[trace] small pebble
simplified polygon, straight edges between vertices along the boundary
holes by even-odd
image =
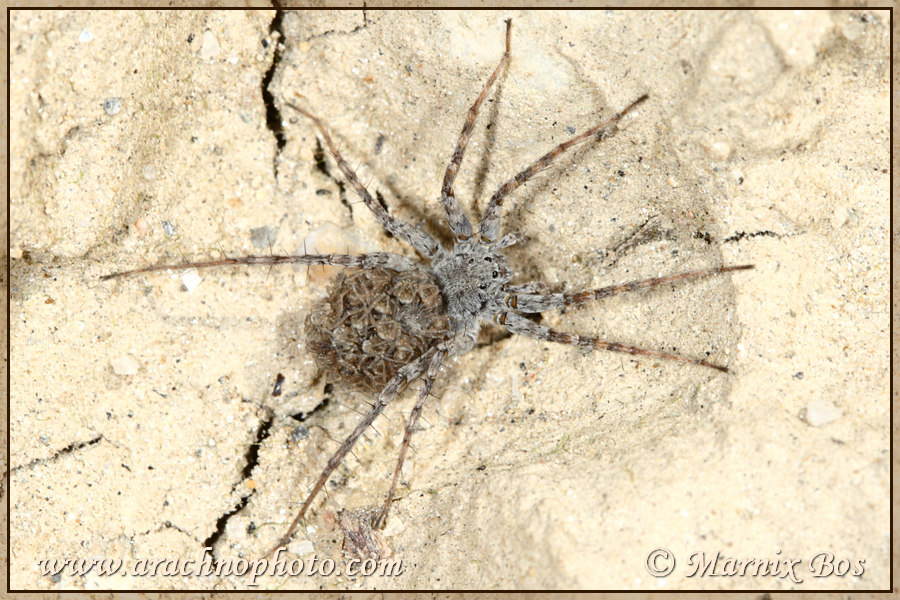
[[[840,228],[848,222],[849,212],[847,208],[843,206],[839,206],[834,211],[830,220],[832,228],[836,230]]]
[[[842,411],[831,402],[826,400],[811,400],[806,407],[806,420],[808,424],[814,427],[822,426],[832,422],[838,419],[843,415]]]
[[[299,425],[292,431],[291,435],[291,439],[292,443],[298,443],[299,441],[307,439],[309,436],[309,429],[305,426]]]
[[[173,225],[167,221],[163,220],[162,223],[163,229],[166,235],[169,237],[175,236],[177,231]]]
[[[842,35],[849,41],[853,42],[859,39],[864,33],[864,26],[858,21],[854,20],[844,25],[841,30]]]
[[[382,534],[386,537],[390,537],[402,533],[406,529],[406,525],[402,519],[395,513],[387,522]]]
[[[182,283],[187,292],[191,293],[198,287],[202,280],[197,269],[188,269],[182,276]]]
[[[79,35],[78,40],[79,42],[84,43],[90,42],[93,40],[93,36],[91,32],[86,29],[82,29]]]
[[[724,160],[728,158],[731,152],[730,146],[727,142],[721,141],[716,141],[711,145],[710,150],[712,156],[718,160]]]
[[[701,142],[701,146],[708,157],[717,161],[723,161],[727,159],[731,152],[731,146],[725,141],[720,139],[718,140]]]
[[[314,546],[312,542],[308,540],[302,540],[289,545],[289,551],[299,556],[302,556],[314,552]]]
[[[111,359],[110,364],[114,373],[121,376],[132,375],[137,373],[139,366],[138,361],[133,357],[129,355],[124,355]]]
[[[139,217],[134,221],[133,226],[135,230],[139,237],[143,238],[146,234],[148,230],[148,222],[143,217]]]
[[[216,37],[212,32],[208,30],[204,32],[200,54],[203,59],[210,59],[216,57],[220,52],[220,47]]]
[[[109,116],[113,116],[119,113],[121,109],[121,102],[119,98],[115,97],[111,97],[104,100],[103,106],[105,111]]]

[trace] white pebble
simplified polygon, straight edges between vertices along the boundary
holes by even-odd
[[[289,546],[289,551],[299,556],[302,556],[314,552],[314,546],[312,542],[308,540],[303,540],[294,543]]]
[[[137,373],[139,366],[138,361],[133,357],[129,355],[124,355],[111,359],[110,364],[114,373],[122,376],[129,375],[133,375]]]
[[[392,537],[406,530],[406,524],[400,517],[395,514],[388,519],[383,534],[386,537]]]
[[[203,59],[212,59],[220,53],[220,47],[216,37],[210,30],[203,33],[203,40],[200,54]]]
[[[110,97],[105,100],[103,104],[104,111],[109,115],[112,116],[116,115],[121,109],[121,99],[114,97]]]
[[[710,148],[710,152],[712,157],[718,160],[724,160],[728,158],[731,152],[731,147],[727,142],[719,140],[713,143]]]
[[[806,420],[808,424],[814,427],[823,426],[836,420],[842,416],[842,411],[830,401],[824,400],[813,400],[808,403],[806,410]]]
[[[832,229],[838,229],[848,222],[849,212],[847,208],[843,206],[838,206],[835,210],[832,215],[831,219],[831,223]]]
[[[192,292],[198,287],[202,280],[197,269],[191,269],[182,274],[182,282],[185,289],[190,293]]]
[[[80,33],[78,39],[79,42],[84,43],[90,42],[93,40],[93,36],[91,32],[87,29],[83,29]]]
[[[723,161],[727,159],[731,152],[731,148],[727,141],[720,139],[715,140],[706,140],[701,143],[701,146],[707,156],[716,161]]]
[[[859,39],[864,33],[864,26],[858,21],[854,20],[844,25],[841,30],[842,35],[849,41],[853,42]]]

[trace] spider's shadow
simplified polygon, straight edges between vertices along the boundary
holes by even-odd
[[[494,94],[485,100],[490,103],[490,109],[484,117],[484,127],[488,132],[483,145],[475,161],[472,191],[471,195],[456,193],[464,200],[470,196],[471,202],[464,209],[475,227],[480,219],[486,199],[482,198],[486,185],[491,163],[491,157],[496,146],[496,136],[491,134],[491,129],[495,130],[499,119],[503,88],[503,79],[496,81]],[[447,227],[440,227],[429,218],[425,208],[429,202],[420,198],[411,198],[408,194],[397,188],[396,184],[390,182],[390,178],[385,178],[385,186],[404,212],[413,216],[413,222],[423,223],[428,233],[447,247],[453,246],[454,240]],[[448,150],[442,169],[442,173],[450,163],[457,138],[453,137],[454,143]],[[433,201],[437,204],[443,180],[437,182]],[[460,167],[461,171],[467,167],[465,159]],[[463,119],[458,127],[462,128]]]
[[[490,131],[495,129],[499,119],[499,108],[502,100],[503,86],[503,79],[496,81],[496,91],[493,98],[488,100],[491,104],[486,120],[485,128],[486,132],[485,141],[474,172],[474,182],[472,194],[472,203],[471,210],[477,213],[479,218],[484,209],[480,206],[485,200],[483,196],[489,168],[491,163],[490,159],[496,146],[496,136]]]

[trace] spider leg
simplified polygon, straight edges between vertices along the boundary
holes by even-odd
[[[605,130],[609,129],[637,106],[648,98],[648,94],[644,94],[624,109],[606,121],[583,133],[559,145],[541,157],[531,165],[500,186],[491,198],[480,221],[481,240],[485,243],[491,243],[496,240],[499,232],[499,223],[504,199],[515,189],[552,164],[557,158],[571,147],[588,139],[597,134],[603,138],[611,132]]]
[[[542,293],[547,289],[547,285],[540,281],[533,281],[517,285],[507,285],[505,289],[510,295],[525,294],[538,294]]]
[[[741,265],[735,266],[723,267],[687,272],[660,277],[634,281],[618,285],[575,293],[542,294],[538,293],[516,293],[511,287],[505,301],[506,305],[522,313],[536,313],[572,305],[581,304],[615,295],[621,293],[644,289],[664,284],[687,279],[711,276],[734,271],[752,269],[755,265]]]
[[[499,63],[485,84],[481,92],[469,110],[455,150],[445,172],[441,195],[441,202],[447,214],[449,227],[458,240],[462,241],[472,236],[472,229],[471,224],[455,195],[453,185],[462,160],[481,105],[504,65],[508,64],[510,53],[511,29],[511,19],[506,19],[506,42],[505,51]]]
[[[575,346],[589,350],[605,350],[643,356],[647,356],[703,366],[711,368],[728,373],[728,368],[703,360],[649,350],[613,342],[604,341],[594,338],[585,337],[570,333],[560,332],[534,322],[518,314],[511,312],[502,311],[495,315],[495,322],[515,334],[524,335],[535,339]]]
[[[316,481],[299,511],[287,531],[271,549],[263,557],[269,557],[274,551],[288,543],[298,527],[315,498],[322,489],[334,470],[341,464],[345,457],[352,449],[358,439],[380,414],[384,409],[402,390],[408,382],[416,378],[424,372],[434,357],[439,351],[437,347],[428,350],[414,361],[402,367],[396,375],[390,379],[385,387],[378,396],[373,406],[333,455],[329,459],[324,469]]]
[[[431,257],[438,251],[439,245],[431,236],[401,220],[390,215],[362,184],[354,171],[342,156],[321,121],[311,113],[290,103],[286,105],[312,120],[323,138],[330,153],[347,180],[383,228],[390,233],[405,241],[426,257]]]
[[[375,252],[361,255],[337,254],[321,254],[250,256],[239,257],[197,262],[186,262],[175,264],[150,266],[104,275],[99,278],[105,280],[141,273],[172,269],[206,268],[230,265],[269,265],[290,264],[325,265],[352,267],[367,269],[383,268],[395,271],[407,271],[417,268],[415,262],[408,258],[397,254],[382,252]]]
[[[506,248],[522,242],[524,238],[523,236],[517,233],[510,233],[505,235],[491,245],[490,249],[495,252],[498,250]]]
[[[406,454],[413,432],[422,412],[424,405],[430,394],[435,379],[438,374],[443,360],[446,354],[446,350],[439,350],[433,357],[428,366],[423,385],[408,420],[393,477],[392,484],[387,496],[382,510],[374,523],[374,527],[379,528],[383,527],[389,511],[399,479]]]

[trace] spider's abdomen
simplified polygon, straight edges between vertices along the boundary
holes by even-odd
[[[434,278],[423,270],[397,272],[384,269],[351,270],[340,272],[329,283],[326,296],[306,318],[307,348],[321,368],[338,380],[349,382],[357,388],[378,394],[399,369],[448,336],[449,324],[440,290]]]

